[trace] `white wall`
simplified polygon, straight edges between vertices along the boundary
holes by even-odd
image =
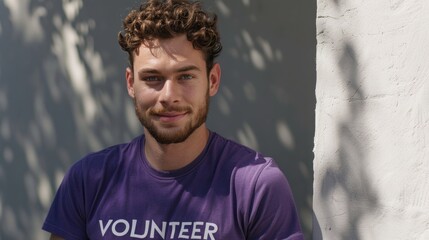
[[[317,23],[317,56],[316,119],[314,175],[314,239],[382,239],[429,239],[429,58],[429,0],[318,0]]]

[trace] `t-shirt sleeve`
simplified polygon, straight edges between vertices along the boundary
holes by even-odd
[[[249,226],[248,239],[268,239],[272,240],[276,239],[297,240],[303,240],[304,238],[302,233],[296,208],[291,190],[286,178],[279,168],[274,163],[270,161],[266,167],[261,172],[255,183],[253,202],[251,210]]]
[[[55,197],[44,223],[42,229],[66,239],[78,240],[87,239],[86,235],[84,203],[84,194],[82,171],[82,166],[81,162],[78,162],[69,169],[56,193]]]

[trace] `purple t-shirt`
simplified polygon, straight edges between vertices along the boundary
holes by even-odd
[[[144,135],[127,144],[117,145],[89,155],[76,163],[70,168],[58,190],[43,227],[47,231],[68,239],[216,239],[227,240],[250,239],[280,239],[299,240],[303,238],[292,194],[286,178],[273,161],[248,148],[226,139],[212,132],[208,144],[196,160],[182,169],[166,172],[157,171],[149,166],[143,151]]]

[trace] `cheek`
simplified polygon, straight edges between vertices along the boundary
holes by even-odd
[[[139,91],[135,93],[135,101],[136,103],[140,108],[147,109],[156,104],[156,98],[155,94],[154,94],[149,91]]]
[[[205,93],[200,92],[194,93],[196,92],[188,92],[190,93],[185,93],[183,97],[183,102],[188,104],[196,106],[201,105],[205,98]]]
[[[187,102],[198,103],[205,101],[207,95],[209,90],[207,85],[201,85],[203,86],[194,87],[186,89],[183,93],[184,98]]]

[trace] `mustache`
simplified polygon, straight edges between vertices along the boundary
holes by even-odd
[[[157,115],[172,112],[192,112],[192,111],[191,107],[187,106],[171,106],[164,108],[152,109],[148,112],[151,114]]]

